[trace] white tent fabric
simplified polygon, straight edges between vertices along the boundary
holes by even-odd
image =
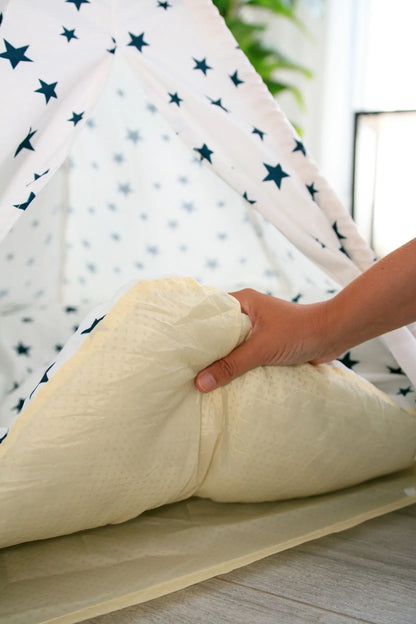
[[[373,256],[305,149],[218,15],[210,0],[178,0],[174,2],[113,0],[44,0],[35,6],[26,0],[15,0],[5,5],[1,29],[3,44],[0,54],[1,104],[5,124],[2,139],[0,178],[0,229],[4,236],[22,214],[25,220],[4,243],[4,267],[0,295],[4,308],[33,301],[77,302],[109,295],[108,285],[116,287],[126,279],[178,273],[227,288],[252,285],[281,296],[305,299],[305,287],[315,285],[315,297],[327,296],[372,264]],[[396,359],[415,386],[416,342],[410,331],[403,329],[385,338]],[[326,280],[304,260],[293,274],[301,256],[298,249],[332,279]],[[401,382],[391,393],[413,399],[411,386]],[[232,230],[234,261],[222,262]],[[270,228],[255,211],[265,216],[289,239],[294,247]],[[122,99],[131,105],[123,117],[119,111]],[[403,371],[393,363],[383,363],[384,370]],[[121,172],[108,175],[110,160]],[[126,263],[124,251],[137,247]],[[298,262],[281,269],[294,254]],[[372,372],[356,370],[372,379]],[[218,175],[229,184],[219,185]],[[126,160],[130,173],[122,171]],[[121,145],[121,136],[130,149]],[[72,155],[62,166],[72,147]]]
[[[210,0],[0,0],[0,103],[2,126],[0,161],[0,291],[0,442],[30,395],[90,307],[103,298],[110,299],[123,282],[172,275],[191,276],[204,283],[228,289],[250,286],[301,303],[328,297],[372,264],[374,257],[282,113],[228,31]],[[343,358],[343,363],[378,386],[405,407],[415,407],[416,367],[416,340],[407,328],[386,337],[393,356],[378,339],[350,351]],[[160,594],[316,536],[307,512],[296,527],[289,514],[287,521],[294,533],[275,544],[283,511],[269,507],[273,521],[270,531],[248,529],[247,553],[242,554],[240,545],[208,571],[204,569],[211,546],[204,550],[191,577],[155,586]],[[395,476],[393,495],[380,483],[380,499],[370,483],[351,512],[350,492],[338,493],[342,509],[333,522],[317,500],[311,506],[320,508],[319,535],[414,501],[414,475]],[[46,596],[46,611],[33,616],[40,592],[11,581],[2,600],[5,621],[16,612],[16,604],[25,603],[16,621],[46,621],[65,613],[63,621],[72,621],[105,611],[96,595],[84,603],[76,590],[72,603],[55,612]],[[118,599],[110,603],[114,609],[154,595],[146,591],[138,597],[136,571],[128,598],[124,575]],[[33,551],[41,569],[48,546],[60,560],[59,544],[72,553],[72,537]],[[224,545],[233,543],[233,524],[226,522]],[[8,552],[10,562],[28,549]],[[33,565],[22,557],[24,571]],[[164,559],[160,569],[173,569]],[[207,510],[217,519],[218,508]],[[259,535],[268,543],[258,547]],[[193,557],[181,557],[188,566]]]

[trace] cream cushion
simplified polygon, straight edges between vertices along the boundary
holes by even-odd
[[[335,489],[410,466],[416,450],[416,417],[395,405],[389,398],[352,373],[331,365],[256,369],[208,395],[201,395],[193,384],[197,371],[228,352],[249,335],[250,324],[236,300],[218,289],[201,286],[191,279],[168,278],[138,282],[119,299],[72,357],[61,366],[21,414],[0,447],[0,546],[59,535],[129,519],[148,509],[196,495],[223,501],[263,501],[315,494]]]

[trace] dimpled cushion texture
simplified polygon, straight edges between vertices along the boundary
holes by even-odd
[[[148,509],[196,495],[229,502],[263,501],[310,495],[337,489],[411,465],[416,447],[416,425],[414,416],[395,405],[389,398],[351,372],[331,365],[258,368],[205,396],[194,387],[194,375],[207,364],[223,356],[249,335],[251,325],[235,299],[218,289],[202,286],[190,278],[168,278],[138,282],[116,302],[102,321],[92,330],[76,353],[60,367],[21,414],[0,446],[0,546],[55,536],[129,519]]]

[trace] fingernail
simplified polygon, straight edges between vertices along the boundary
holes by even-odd
[[[204,392],[208,392],[216,388],[217,384],[215,379],[212,374],[205,372],[207,373],[202,373],[198,378],[198,385],[200,389]]]

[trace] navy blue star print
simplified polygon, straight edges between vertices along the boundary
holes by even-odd
[[[342,357],[337,359],[347,367],[351,369],[354,366],[360,362],[351,358],[351,352],[349,351]]]
[[[84,113],[84,112],[78,114],[74,112],[72,114],[72,118],[71,118],[66,121],[72,122],[74,125],[75,126],[82,120]]]
[[[131,36],[131,42],[127,45],[130,46],[135,47],[140,52],[142,52],[142,48],[145,46],[149,46],[149,44],[148,43],[144,41],[144,37],[145,33],[144,32],[137,36],[129,32],[130,38]]]
[[[251,134],[257,134],[263,142],[263,138],[265,134],[266,133],[262,131],[255,127],[254,128]]]
[[[179,97],[177,92],[175,93],[168,93],[168,94],[170,97],[171,98],[169,103],[173,103],[180,107],[180,103],[184,100],[183,99]]]
[[[239,78],[238,75],[238,71],[236,70],[233,74],[229,76],[233,82],[236,87],[237,87],[241,84],[244,84],[244,81]]]
[[[170,2],[158,0],[158,4],[157,6],[166,10],[171,7],[173,6],[168,3]]]
[[[321,248],[326,248],[326,245],[319,240],[318,238],[314,237],[314,240],[321,245]]]
[[[35,92],[41,93],[45,96],[46,104],[48,104],[48,103],[51,98],[56,98],[57,100],[57,96],[55,92],[55,89],[58,83],[57,82],[51,83],[49,84],[40,79],[39,80],[40,84],[41,82],[41,87],[35,90]]]
[[[114,46],[111,48],[106,50],[110,53],[113,54],[115,54],[116,48],[117,50],[116,40],[113,36],[112,39]]]
[[[26,210],[27,208],[36,196],[35,195],[32,191],[25,203],[19,204],[14,204],[14,208],[15,207],[22,210]]]
[[[193,57],[195,64],[194,70],[199,70],[203,72],[205,76],[206,75],[208,70],[213,68],[207,64],[206,59],[206,57],[199,61]]]
[[[313,200],[315,200],[315,195],[318,191],[318,190],[314,188],[314,182],[312,182],[312,184],[306,186]]]
[[[403,375],[405,374],[401,367],[393,367],[388,365],[387,367],[390,374],[394,374]]]
[[[256,202],[256,200],[251,200],[249,199],[246,191],[243,194],[243,198],[250,204],[255,204]]]
[[[86,334],[91,333],[91,332],[105,317],[105,315],[98,319],[96,319],[94,320],[90,327],[80,332],[82,334]]]
[[[67,3],[73,3],[76,7],[78,11],[79,11],[82,4],[85,4],[90,3],[90,0],[66,0]]]
[[[224,107],[221,101],[221,98],[216,100],[214,100],[210,98],[207,98],[210,100],[211,104],[216,106],[228,113],[229,111],[228,109]]]
[[[25,401],[26,400],[21,398],[21,399],[18,400],[18,403],[11,409],[18,411],[16,412],[20,413],[23,407]],[[0,441],[1,443],[1,439]]]
[[[212,165],[211,156],[213,153],[213,151],[209,149],[205,142],[201,148],[194,148],[194,151],[197,151],[200,155],[200,160],[207,159]]]
[[[397,391],[397,395],[406,396],[408,393],[413,392],[413,391],[410,385],[409,387],[404,388],[400,388],[398,392]]]
[[[35,181],[40,178],[47,174],[49,171],[49,169],[46,170],[41,174],[34,173],[34,181]]]
[[[23,46],[19,48],[16,48],[10,43],[7,40],[3,39],[6,48],[6,52],[0,53],[0,57],[9,60],[13,69],[17,67],[20,62],[34,62],[29,58],[25,55],[26,50],[28,49],[29,45]]]
[[[338,230],[338,225],[336,221],[335,221],[332,226],[333,229],[339,240],[346,239],[346,236],[342,235]]]
[[[69,42],[73,39],[78,39],[78,38],[75,34],[75,29],[68,29],[63,26],[63,31],[61,34],[61,36],[65,36],[66,37],[68,42]]]
[[[296,146],[295,147],[292,151],[294,152],[299,151],[305,156],[306,156],[306,152],[305,148],[303,144],[300,140],[295,139]]]
[[[14,157],[15,157],[19,154],[22,149],[27,149],[31,151],[35,151],[33,147],[30,142],[31,139],[37,131],[37,130],[32,131],[32,128],[30,128],[28,133],[24,140],[20,143],[15,152]]]
[[[268,175],[262,181],[274,181],[277,186],[280,190],[281,186],[282,179],[290,176],[282,168],[280,164],[278,164],[274,167],[265,163],[262,163],[268,171]]]
[[[17,354],[20,355],[24,355],[29,356],[30,350],[30,346],[25,346],[23,343],[19,342],[14,348]]]

